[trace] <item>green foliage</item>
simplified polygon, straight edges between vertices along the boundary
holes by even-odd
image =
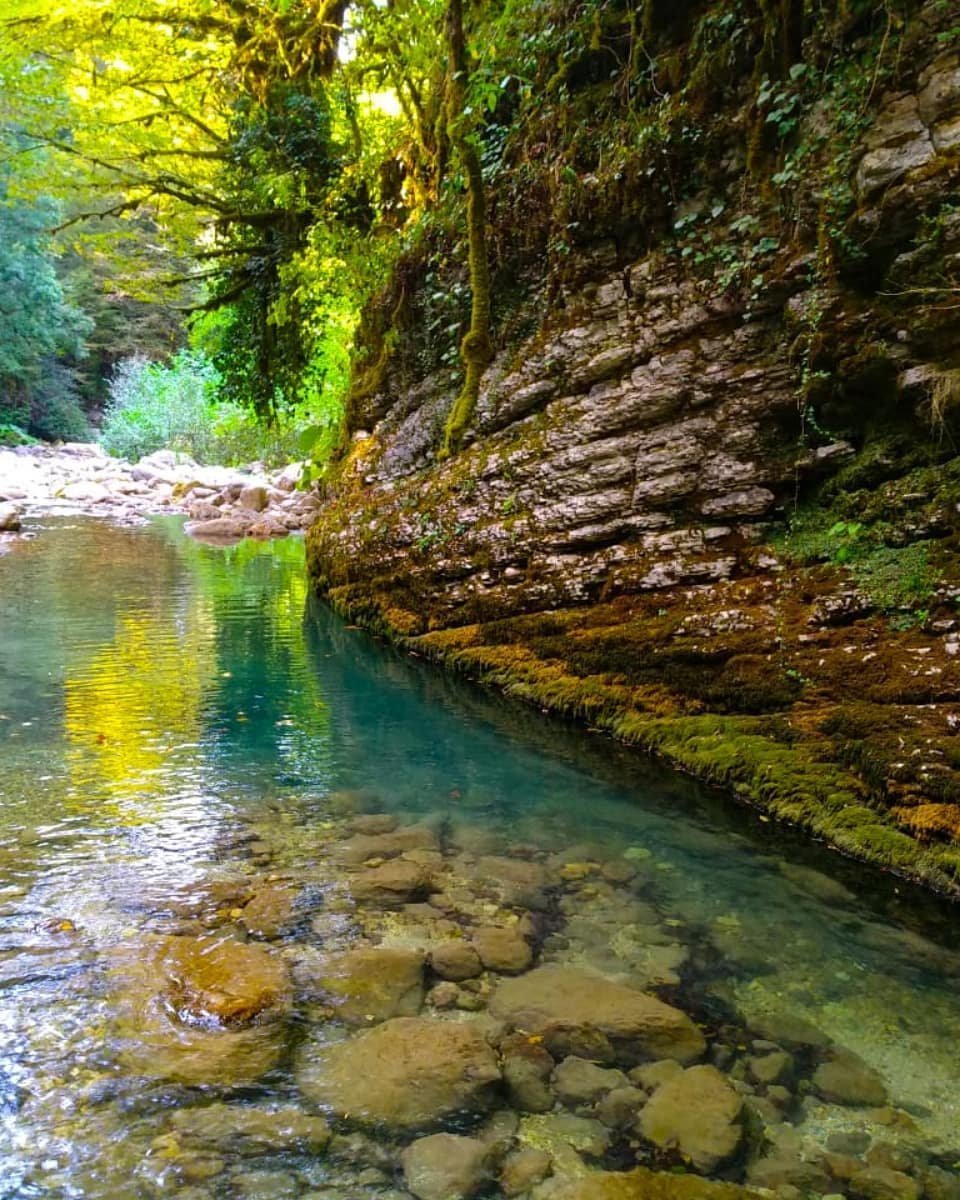
[[[36,444],[37,439],[30,436],[20,427],[11,423],[0,422],[0,446],[9,447]]]
[[[302,427],[308,416],[301,409],[271,423],[263,422],[250,407],[220,398],[221,376],[214,363],[202,349],[180,351],[165,363],[151,362],[141,357],[121,361],[110,382],[110,397],[100,439],[110,454],[135,460],[158,449],[168,448],[185,453],[202,463],[237,465],[257,461],[274,467],[304,457]]]
[[[210,461],[208,454],[211,437],[210,423],[213,395],[219,378],[215,369],[202,355],[185,351],[176,355],[169,364],[153,363],[143,358],[130,358],[119,363],[109,385],[110,398],[105,414],[101,434],[101,442],[110,454],[134,460],[165,447],[189,453],[201,461]]]
[[[784,552],[798,564],[826,562],[848,569],[859,590],[871,605],[883,611],[914,610],[910,620],[925,619],[926,611],[922,606],[928,604],[940,581],[929,546],[921,540],[907,545],[888,546],[883,540],[885,531],[882,525],[846,519],[833,520],[829,511],[817,504],[796,513],[780,545]]]
[[[40,198],[30,204],[10,198],[7,173],[0,168],[0,405],[0,423],[21,427],[37,438],[73,440],[87,436],[87,424],[78,402],[72,362],[83,354],[83,338],[91,326],[84,314],[67,302],[59,281],[46,230],[58,211],[52,200]]]

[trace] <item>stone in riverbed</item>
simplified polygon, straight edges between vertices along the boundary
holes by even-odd
[[[387,859],[398,857],[407,851],[425,849],[438,851],[439,845],[435,831],[428,825],[410,825],[402,828],[378,834],[358,833],[340,843],[335,850],[337,860],[347,865],[358,865],[375,858]]]
[[[237,500],[239,507],[255,513],[262,513],[269,503],[267,489],[263,486],[254,484],[242,487]]]
[[[361,903],[375,903],[385,907],[397,907],[418,899],[426,899],[433,887],[433,878],[429,869],[421,864],[395,858],[377,867],[368,869],[351,878],[350,887],[354,899]]]
[[[533,957],[530,945],[516,926],[509,927],[487,926],[476,930],[472,939],[474,947],[484,967],[490,970],[510,974],[517,974],[525,971],[532,965]]]
[[[568,1056],[555,1069],[552,1082],[554,1090],[563,1103],[572,1105],[589,1104],[613,1089],[626,1087],[628,1082],[626,1077],[621,1071],[603,1068],[585,1059],[574,1056]]]
[[[744,1101],[725,1077],[714,1066],[701,1065],[690,1068],[657,1088],[639,1115],[637,1127],[642,1136],[662,1150],[675,1150],[698,1171],[708,1174],[736,1152],[744,1136],[740,1117]]]
[[[330,1140],[330,1130],[325,1121],[291,1106],[271,1110],[232,1104],[215,1103],[207,1106],[179,1109],[171,1114],[170,1126],[189,1143],[199,1142],[208,1147],[243,1155],[253,1155],[291,1151],[315,1153],[324,1149]]]
[[[298,906],[298,894],[292,887],[281,885],[271,885],[259,889],[244,907],[238,919],[251,936],[268,940],[277,938],[290,929],[302,915],[302,911]]]
[[[485,1143],[476,1139],[444,1133],[440,1133],[419,1139],[406,1148],[401,1156],[407,1187],[420,1200],[466,1200],[477,1193],[490,1178],[490,1149]]]
[[[247,1024],[270,1009],[290,1007],[290,980],[283,962],[264,948],[225,939],[181,937],[166,938],[155,961],[163,980],[162,993],[175,1011],[195,1020],[212,1019],[223,1025]]]
[[[397,818],[391,814],[383,813],[359,814],[349,822],[349,827],[353,833],[364,835],[380,835],[392,833],[397,828]]]
[[[918,1200],[920,1193],[919,1184],[907,1174],[884,1167],[872,1166],[853,1174],[848,1186],[849,1194],[859,1200]]]
[[[433,971],[442,979],[457,982],[480,975],[483,969],[483,965],[474,946],[462,939],[454,938],[439,944],[431,949],[430,960]]]
[[[531,1194],[535,1200],[759,1200],[759,1193],[732,1183],[710,1181],[691,1175],[680,1175],[650,1171],[645,1168],[637,1168],[626,1173],[593,1171],[575,1177],[563,1176],[548,1180],[536,1187]]]
[[[286,1043],[286,1021],[292,1002],[292,987],[283,961],[261,946],[208,937],[144,937],[115,952],[113,976],[117,979],[115,1039],[120,1060],[131,1073],[194,1085],[234,1086],[252,1083],[277,1063]]]
[[[302,1048],[296,1071],[297,1084],[306,1097],[341,1118],[398,1130],[429,1128],[449,1118],[485,1110],[501,1077],[494,1052],[473,1024],[420,1018],[394,1018],[363,1032],[345,1042],[321,1047],[312,1045]]]
[[[521,1034],[511,1034],[500,1043],[504,1079],[508,1087],[511,1103],[521,1112],[536,1113],[547,1112],[554,1106],[554,1096],[549,1085],[549,1080],[555,1065],[552,1055],[537,1041],[533,1041]]]
[[[638,1062],[648,1058],[673,1058],[684,1063],[697,1059],[705,1050],[705,1039],[691,1019],[683,1012],[637,990],[595,974],[565,966],[545,965],[517,978],[502,982],[491,999],[490,1012],[513,1028],[543,1037],[548,1047],[562,1047],[564,1052],[602,1061]]]
[[[236,513],[211,520],[185,522],[184,529],[186,533],[200,540],[220,541],[238,539],[245,537],[248,529],[255,519],[254,514],[247,512],[242,514]]]
[[[527,1192],[530,1188],[539,1183],[550,1173],[552,1166],[551,1156],[544,1151],[531,1147],[514,1151],[505,1159],[500,1176],[500,1187],[504,1195],[511,1198]]]
[[[424,956],[421,951],[402,948],[373,947],[357,949],[335,956],[317,955],[303,958],[294,969],[295,982],[311,997],[323,999],[330,1003],[337,1019],[353,1024],[362,1024],[418,1014],[422,1003]]]
[[[548,876],[544,867],[539,863],[513,857],[488,855],[480,858],[471,874],[478,879],[495,883],[506,904],[540,910],[548,906],[544,890],[548,882]]]
[[[838,1050],[830,1061],[819,1065],[812,1078],[813,1088],[825,1099],[832,1103],[854,1106],[881,1107],[887,1103],[887,1090],[880,1075],[850,1051]]]
[[[0,532],[18,532],[21,528],[21,521],[19,509],[15,505],[9,504],[0,504]]]

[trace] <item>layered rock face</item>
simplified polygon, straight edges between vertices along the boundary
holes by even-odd
[[[960,308],[926,300],[957,284],[960,224],[953,202],[960,176],[960,53],[946,49],[930,5],[916,17],[913,64],[890,91],[873,96],[843,167],[855,201],[830,265],[807,237],[785,235],[744,249],[735,234],[749,219],[736,204],[744,160],[731,148],[724,200],[700,192],[675,210],[675,229],[704,224],[702,241],[678,235],[626,260],[622,237],[580,246],[559,299],[538,291],[524,310],[533,335],[501,352],[487,373],[463,451],[443,461],[438,451],[456,387],[438,373],[414,382],[385,374],[380,390],[355,408],[352,446],[307,544],[315,584],[345,613],[538,704],[579,715],[740,793],[742,798],[814,830],[845,850],[952,891],[960,873],[960,743],[960,667],[955,609],[960,583],[953,556],[960,524],[960,465],[948,432],[960,386],[956,350]],[[731,289],[718,269],[693,271],[689,261],[725,237],[764,266],[750,283]],[[725,209],[723,231],[712,230],[711,213]],[[811,140],[824,115],[809,116]]]

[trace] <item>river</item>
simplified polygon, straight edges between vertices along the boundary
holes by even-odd
[[[178,517],[122,529],[91,518],[33,517],[25,539],[0,559],[0,1198],[177,1196],[184,1200],[408,1197],[400,1153],[418,1131],[448,1126],[495,1141],[486,1113],[493,1105],[510,1144],[487,1157],[484,1195],[501,1197],[503,1154],[547,1146],[557,1180],[640,1163],[669,1166],[671,1154],[598,1108],[603,1092],[574,1098],[547,1077],[552,1113],[520,1112],[517,1089],[500,1083],[427,1120],[367,1119],[316,1085],[313,1059],[367,1034],[382,1018],[419,1016],[478,1029],[505,1062],[503,980],[524,977],[518,955],[645,990],[691,1015],[708,1040],[708,1057],[744,1101],[734,1149],[706,1174],[800,1187],[800,1163],[814,1162],[812,1190],[866,1196],[957,1196],[960,1152],[960,957],[954,912],[944,904],[823,851],[615,744],[449,678],[346,625],[308,595],[300,540],[217,548],[186,539]],[[252,948],[282,982],[215,1020],[224,989],[198,984],[183,947]],[[318,964],[364,947],[405,951],[417,978],[404,989],[378,982],[360,1019]],[[474,944],[487,927],[504,934],[479,970],[455,982],[419,965],[438,943]],[[816,1068],[850,1051],[864,1099],[831,1096]],[[637,1056],[593,1055],[610,1072],[636,1069]],[[410,878],[371,886],[402,862]],[[630,1076],[638,1108],[650,1083]],[[780,1053],[779,1070],[756,1064]]]

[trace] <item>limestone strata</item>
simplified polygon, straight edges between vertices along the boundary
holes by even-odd
[[[308,539],[309,568],[317,588],[352,619],[405,641],[410,648],[539,706],[579,718],[644,748],[852,854],[951,894],[960,893],[960,627],[957,623],[960,461],[937,421],[953,430],[960,309],[922,303],[923,288],[959,287],[960,223],[952,205],[960,179],[960,60],[931,5],[911,24],[894,85],[871,93],[858,140],[837,157],[815,108],[796,136],[815,150],[816,178],[842,178],[853,200],[829,271],[818,257],[824,231],[801,202],[793,236],[778,234],[750,293],[721,285],[715,269],[691,270],[670,230],[639,250],[625,227],[605,241],[601,229],[574,245],[561,281],[534,287],[514,316],[529,335],[504,345],[485,376],[464,450],[449,459],[439,453],[443,424],[457,388],[443,373],[416,376],[417,334],[409,333],[374,394],[353,406],[352,444]],[[672,219],[711,222],[709,244],[738,247],[737,223],[762,221],[763,200],[745,193],[740,145],[730,145],[727,175],[674,209]],[[754,118],[744,109],[737,138]]]

